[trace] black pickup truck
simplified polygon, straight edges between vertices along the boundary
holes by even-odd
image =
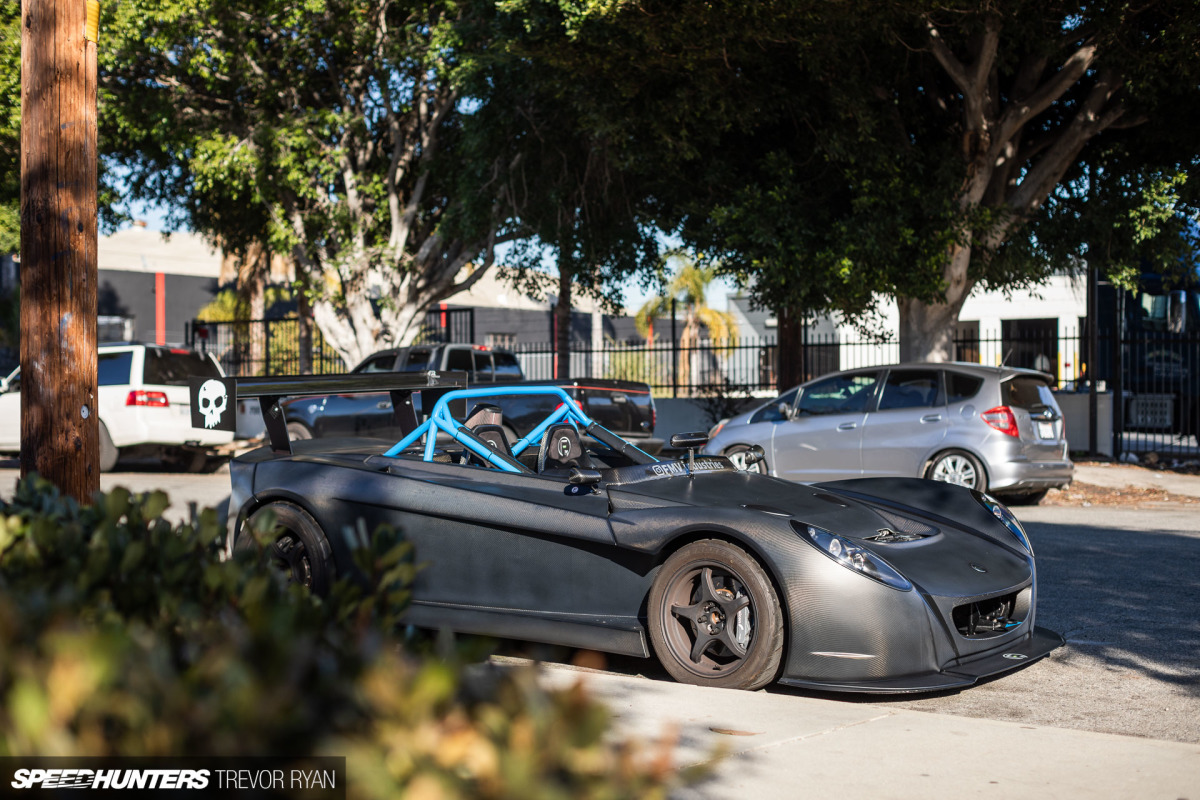
[[[594,420],[651,454],[659,452],[663,440],[654,438],[655,408],[648,384],[637,382],[591,378],[561,381],[526,381],[516,355],[507,350],[480,345],[442,344],[394,348],[371,355],[352,370],[352,374],[388,372],[466,371],[472,387],[494,383],[561,386]],[[338,436],[371,436],[400,439],[401,433],[394,420],[388,393],[298,397],[282,403],[290,437],[296,439]],[[524,435],[553,410],[552,399],[545,396],[506,396],[480,399],[500,407],[504,425],[512,442]]]

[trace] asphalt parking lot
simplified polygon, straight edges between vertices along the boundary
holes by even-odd
[[[1040,596],[1038,600],[1039,623],[1063,634],[1068,644],[1047,658],[1022,670],[956,693],[888,698],[805,693],[776,686],[768,693],[827,699],[849,704],[872,704],[884,709],[904,709],[1016,723],[1136,736],[1187,743],[1200,743],[1200,584],[1195,575],[1200,562],[1200,513],[1193,507],[1168,502],[1129,506],[1047,506],[1014,508],[1030,532],[1038,557]],[[228,467],[209,475],[173,474],[139,466],[102,476],[102,489],[122,485],[139,492],[162,488],[173,498],[169,516],[186,519],[190,504],[223,507],[229,494]],[[583,659],[619,674],[667,679],[652,661],[608,658],[596,655]],[[9,497],[17,474],[15,462],[0,462],[0,496]],[[572,652],[537,650],[537,656],[567,663],[580,657]]]

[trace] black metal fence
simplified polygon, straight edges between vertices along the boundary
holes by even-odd
[[[1117,339],[1111,332],[1098,331],[1094,364],[1086,364],[1087,337],[1074,330],[1061,330],[1054,334],[995,335],[969,334],[954,341],[955,360],[995,366],[1004,365],[1042,370],[1054,377],[1061,404],[1073,408],[1068,416],[1089,417],[1092,377],[1099,393],[1096,434],[1099,450],[1118,456],[1124,452],[1154,452],[1172,457],[1200,457],[1200,338],[1165,334],[1142,334]],[[773,338],[741,339],[734,341],[700,341],[690,347],[666,340],[591,343],[572,341],[569,376],[576,378],[611,378],[646,382],[657,397],[773,396],[777,388],[780,348]],[[227,374],[239,376],[293,374],[301,372],[298,319],[190,324],[187,332],[190,345],[218,356]],[[854,339],[833,335],[809,335],[798,355],[805,379],[840,370],[891,364],[899,361],[899,345],[895,339]],[[472,341],[474,324],[471,309],[439,309],[429,312],[420,341]],[[519,344],[514,348],[528,379],[568,377],[555,374],[556,352],[553,344]],[[311,373],[343,373],[347,367],[314,327],[312,334]]]
[[[227,375],[239,377],[300,374],[305,372],[313,374],[333,374],[345,372],[347,367],[341,357],[326,343],[316,326],[312,325],[311,348],[306,359],[302,357],[300,322],[297,318],[225,322],[194,321],[186,326],[187,344],[195,349],[213,354],[221,364]]]

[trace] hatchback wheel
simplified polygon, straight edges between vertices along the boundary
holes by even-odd
[[[935,458],[926,471],[925,477],[937,481],[945,482],[983,492],[987,492],[987,476],[984,467],[976,457],[962,450],[951,450],[940,454]]]
[[[726,450],[724,454],[730,461],[735,468],[740,471],[756,472],[760,474],[768,474],[769,469],[765,459],[759,461],[751,465],[747,465],[746,460],[746,456],[750,449],[747,445],[737,445]]]

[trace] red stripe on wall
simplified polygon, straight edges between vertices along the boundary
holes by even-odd
[[[165,329],[166,322],[165,299],[165,274],[161,272],[155,273],[155,340],[157,345],[164,345],[166,342]]]

